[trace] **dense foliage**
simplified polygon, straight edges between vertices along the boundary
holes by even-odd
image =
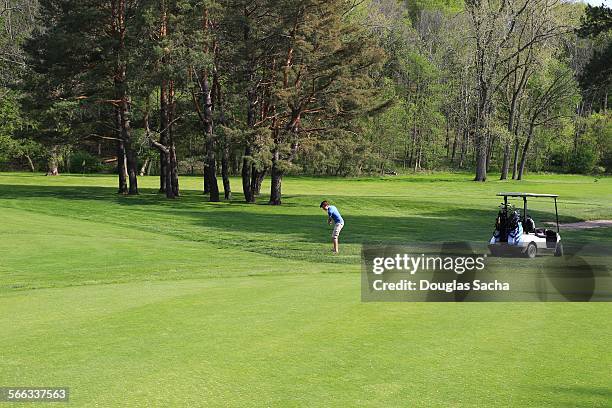
[[[138,175],[159,174],[161,192],[171,199],[180,195],[179,174],[204,173],[204,190],[213,202],[220,199],[220,189],[231,199],[230,175],[241,175],[245,201],[255,202],[265,176],[271,176],[270,203],[280,205],[283,174],[346,175],[444,169],[474,169],[476,181],[484,181],[492,170],[503,178],[523,178],[530,171],[597,173],[612,171],[612,127],[607,105],[611,83],[612,10],[556,0],[466,1],[328,0],[13,0],[0,4],[0,164],[6,168],[28,167],[32,172],[44,167],[51,176],[64,172],[117,172],[119,193],[138,194]]]

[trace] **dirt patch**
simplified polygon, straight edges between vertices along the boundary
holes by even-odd
[[[612,227],[612,220],[589,220],[591,221],[573,222],[575,223],[560,224],[560,228],[567,229],[590,229],[595,228]],[[556,224],[552,222],[548,222],[545,224],[554,225]]]

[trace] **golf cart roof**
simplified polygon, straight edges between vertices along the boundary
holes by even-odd
[[[512,192],[501,192],[496,194],[498,195],[496,196],[513,197],[541,197],[556,198],[559,196],[555,194],[540,194],[534,193]]]

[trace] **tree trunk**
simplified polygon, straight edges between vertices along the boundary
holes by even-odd
[[[116,119],[119,131],[119,138],[122,143],[125,160],[125,167],[127,170],[127,176],[129,181],[128,194],[138,194],[137,177],[138,170],[137,165],[137,158],[132,143],[130,131],[130,99],[127,93],[126,75],[127,67],[122,54],[125,48],[126,21],[125,10],[126,12],[125,0],[119,0],[111,9],[112,24],[111,22],[112,36],[116,39],[113,49],[114,54],[113,56],[116,60],[113,76],[115,93],[115,100],[119,101],[116,111]],[[120,180],[120,192],[122,188]],[[123,172],[120,170],[120,177]],[[122,156],[118,156],[119,161]]]
[[[171,162],[171,158],[166,157],[169,147],[169,128],[170,120],[168,86],[168,80],[162,79],[160,85],[160,136],[159,143],[167,148],[165,150],[159,149],[160,161],[160,184],[159,193],[164,193],[172,186],[166,182],[170,180],[169,173],[172,170],[167,166]],[[159,35],[162,41],[167,37],[168,25],[168,17],[166,1],[162,0],[159,3],[160,9],[161,21]],[[161,59],[161,65],[167,65],[167,57],[165,54]],[[170,195],[166,194],[166,198],[173,198],[173,191]]]
[[[504,148],[503,161],[501,172],[500,180],[505,180],[508,178],[510,159],[510,142],[506,141]]]
[[[449,122],[450,121],[446,120],[446,137],[445,146],[447,153],[446,151],[446,156],[447,160],[450,159],[451,151],[450,133],[450,129]],[[447,113],[447,118],[448,116],[448,111]]]
[[[202,96],[203,100],[201,112],[201,119],[204,129],[206,155],[205,160],[204,176],[205,180],[204,185],[204,193],[209,193],[209,202],[219,202],[219,190],[217,182],[216,173],[215,142],[213,130],[212,98],[211,94],[212,92],[209,81],[207,72],[203,71],[200,75],[200,83],[202,91]]]
[[[255,82],[255,66],[254,47],[252,46],[250,13],[245,3],[243,16],[244,20],[243,31],[244,57],[247,62],[244,79],[247,86],[247,130],[253,130],[256,120],[255,118],[257,94],[257,90]],[[250,140],[246,140],[246,144],[242,161],[241,175],[243,192],[246,203],[255,203],[255,193],[252,187],[252,181],[254,166],[252,158],[253,150]]]
[[[246,203],[255,203],[258,192],[255,188],[253,180],[257,177],[257,171],[253,162],[252,153],[253,155],[253,149],[250,145],[250,140],[247,140],[242,161],[242,168],[241,173],[243,192]],[[247,115],[247,125],[249,129],[252,129],[255,123],[255,100],[256,96],[255,91],[250,89],[247,95],[248,102]]]
[[[124,142],[122,138],[121,125],[121,113],[119,108],[115,108],[115,117],[116,127],[118,135],[117,146],[117,158],[118,188],[118,194],[128,194],[127,178],[128,180],[127,167],[127,159]]]
[[[519,97],[522,93],[528,77],[529,68],[525,67],[522,72],[520,78],[517,77],[516,70],[514,76],[513,90],[508,115],[507,129],[509,134],[515,133],[514,134],[516,138],[518,130],[518,126],[515,125],[515,117],[518,113],[519,117],[516,118],[519,122],[520,113],[520,104],[518,104]],[[510,146],[511,142],[507,140],[504,151],[504,157],[501,180],[504,180],[508,178],[510,155]],[[518,69],[520,64],[520,53],[516,57],[515,69]],[[513,171],[513,178],[514,180],[515,171]],[[517,113],[517,107],[519,108]]]
[[[139,174],[140,177],[145,176],[146,173],[150,163],[150,158],[146,157],[145,161],[141,167]]]
[[[225,200],[231,200],[231,189],[229,175],[229,157],[230,141],[227,132],[223,132],[223,138],[221,141],[221,172],[224,195]],[[213,93],[216,95],[214,103],[215,109],[219,112],[218,123],[219,126],[227,126],[224,110],[223,90],[219,76],[218,57],[218,48],[216,48],[215,57],[215,62],[213,80],[213,88],[217,91]]]
[[[515,180],[518,174],[518,164],[519,148],[520,144],[519,142],[518,135],[515,135],[514,147],[513,162],[513,166],[512,179]]]
[[[176,155],[176,148],[173,141],[171,146],[170,163],[170,177],[173,194],[177,198],[180,194],[179,186],[178,171],[178,163]]]
[[[55,176],[59,175],[58,166],[59,166],[58,151],[59,146],[55,145],[50,149],[48,163],[48,169],[46,175],[49,176]]]
[[[533,121],[529,128],[528,135],[522,150],[521,159],[519,168],[518,173],[517,180],[522,180],[523,175],[524,173],[526,162],[526,158],[531,141],[532,141],[534,128]]]
[[[118,139],[117,144],[117,161],[118,183],[119,183],[118,190],[118,194],[127,194],[128,192],[127,180],[128,176],[127,171],[127,160],[123,141]]]
[[[453,164],[455,163],[456,150],[458,141],[459,133],[458,131],[453,132],[455,133],[453,142],[452,147],[452,151],[450,159],[450,163]]]
[[[210,185],[208,171],[207,154],[205,157],[203,169],[203,194],[209,194],[210,192]]]
[[[204,147],[205,153],[203,171],[203,194],[210,194],[209,201],[215,202],[219,201],[219,193],[216,176],[215,144],[213,130],[212,104],[211,95],[211,91],[206,72],[202,72],[200,82],[200,86],[203,92],[202,97],[203,99],[202,110],[194,94],[194,103],[200,115],[200,119],[203,127],[205,143]]]
[[[475,125],[475,154],[476,168],[474,181],[486,181],[487,175],[487,160],[489,140],[488,141],[489,125],[488,119],[490,116],[490,94],[489,83],[490,78],[486,75],[483,60],[483,50],[477,50],[478,57],[477,68],[478,85],[477,83],[478,101]],[[478,39],[477,49],[482,45]]]
[[[253,176],[252,177],[252,181],[251,188],[253,192],[253,193],[256,197],[260,195],[262,184],[266,174],[267,170],[266,168],[262,169],[263,170],[258,170],[254,167],[252,171]]]
[[[206,179],[205,188],[208,187],[209,201],[214,202],[220,201],[219,192],[216,175],[216,160],[214,150],[214,143],[212,139],[213,135],[209,135],[207,143],[208,149],[206,160],[205,177]]]
[[[169,161],[170,166],[168,170],[170,176],[169,178],[171,183],[170,186],[174,197],[178,197],[179,195],[178,162],[176,154],[174,127],[174,122],[176,114],[176,109],[174,85],[174,81],[169,81],[168,103],[169,107],[168,120],[168,136],[170,160]]]
[[[207,138],[207,159],[206,157],[207,164],[206,169],[209,191],[210,196],[209,197],[209,202],[216,202],[220,201],[219,194],[219,190],[216,175],[216,160],[215,156],[213,135],[211,133]]]
[[[490,165],[492,156],[495,146],[495,138],[491,136],[489,130],[487,133],[487,137],[489,141],[487,149],[486,164],[486,172],[488,173],[490,170]]]
[[[487,166],[488,144],[487,131],[483,125],[486,119],[482,118],[478,118],[477,120],[475,148],[476,169],[474,181],[486,181],[487,175]]]
[[[482,182],[486,181],[487,174],[486,170],[487,152],[487,146],[486,142],[481,139],[485,139],[484,134],[478,138],[482,140],[477,141],[476,152],[476,172],[475,176],[474,181],[482,181]]]
[[[231,200],[231,189],[229,175],[229,148],[226,143],[224,143],[222,155],[222,177],[224,193],[224,198],[227,200]]]
[[[166,190],[166,179],[167,169],[166,164],[167,164],[166,160],[165,153],[164,153],[160,151],[159,153],[160,167],[160,186],[158,192],[163,194]]]
[[[465,128],[464,130],[463,128],[463,134],[460,152],[459,167],[461,169],[464,165],[465,158],[467,151],[469,133],[469,129]]]
[[[500,180],[505,180],[508,178],[510,159],[511,141],[507,140],[504,147],[504,152],[502,168]],[[514,120],[516,105],[516,93],[515,93],[512,100],[511,107],[509,115],[507,129],[509,133],[516,132],[516,129],[514,129]]]
[[[277,148],[273,153],[272,161],[271,176],[271,189],[269,205],[281,205],[281,195],[282,173],[279,167],[279,153]]]
[[[151,160],[150,159],[146,168],[145,173],[148,176],[150,176],[151,172],[151,169],[153,161]]]
[[[166,169],[163,175],[163,182],[166,198],[172,199],[178,196],[178,178],[176,168],[176,161],[175,148],[170,128],[168,131],[168,137],[167,139],[170,144],[169,146],[163,144],[150,137],[149,122],[149,101],[147,97],[146,108],[144,117],[145,133],[151,143],[157,148],[160,153],[160,158],[165,162],[160,164]],[[147,159],[148,163],[143,164],[143,169],[150,169],[150,160]]]
[[[131,132],[130,123],[130,102],[129,97],[124,96],[120,105],[121,119],[121,127],[122,139],[124,143],[127,162],[127,169],[129,185],[128,192],[129,195],[138,195],[137,175],[138,173],[137,162],[137,156],[132,144],[130,130]]]
[[[242,167],[241,174],[243,191],[246,203],[255,203],[255,196],[253,191],[251,187],[251,180],[253,167],[250,156],[251,154],[251,150],[250,146],[245,147],[244,156],[242,162]]]
[[[250,144],[251,142],[247,139],[242,162],[242,168],[241,172],[243,191],[246,203],[255,203],[257,194],[260,192],[255,189],[253,180],[257,177],[257,171],[252,158],[253,150]],[[247,96],[248,101],[247,112],[247,125],[249,129],[252,129],[255,123],[255,104],[256,94],[253,89],[249,89]]]
[[[168,100],[167,80],[162,80],[160,88],[160,143],[165,146],[168,146],[169,121]],[[159,192],[162,193],[166,192],[168,171],[169,170],[167,166],[168,161],[163,150],[159,150],[160,158],[160,185]]]
[[[172,158],[171,147],[168,147],[166,152],[164,152],[163,157],[165,161],[165,165],[166,171],[164,175],[165,181],[164,180],[166,198],[173,199],[175,198],[175,191],[172,187]]]
[[[139,195],[137,180],[138,171],[137,164],[137,156],[133,148],[130,146],[126,151],[129,187],[128,192],[129,195]]]
[[[230,151],[231,174],[236,175],[239,173],[240,167],[240,161],[241,161],[235,151]]]
[[[31,172],[35,173],[35,167],[32,160],[30,156],[26,154],[25,157],[27,159],[29,168],[30,168]]]

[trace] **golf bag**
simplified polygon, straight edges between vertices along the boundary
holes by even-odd
[[[495,230],[490,243],[503,242],[507,243],[510,245],[517,245],[522,239],[523,230],[519,212],[503,207],[499,212],[496,221]]]

